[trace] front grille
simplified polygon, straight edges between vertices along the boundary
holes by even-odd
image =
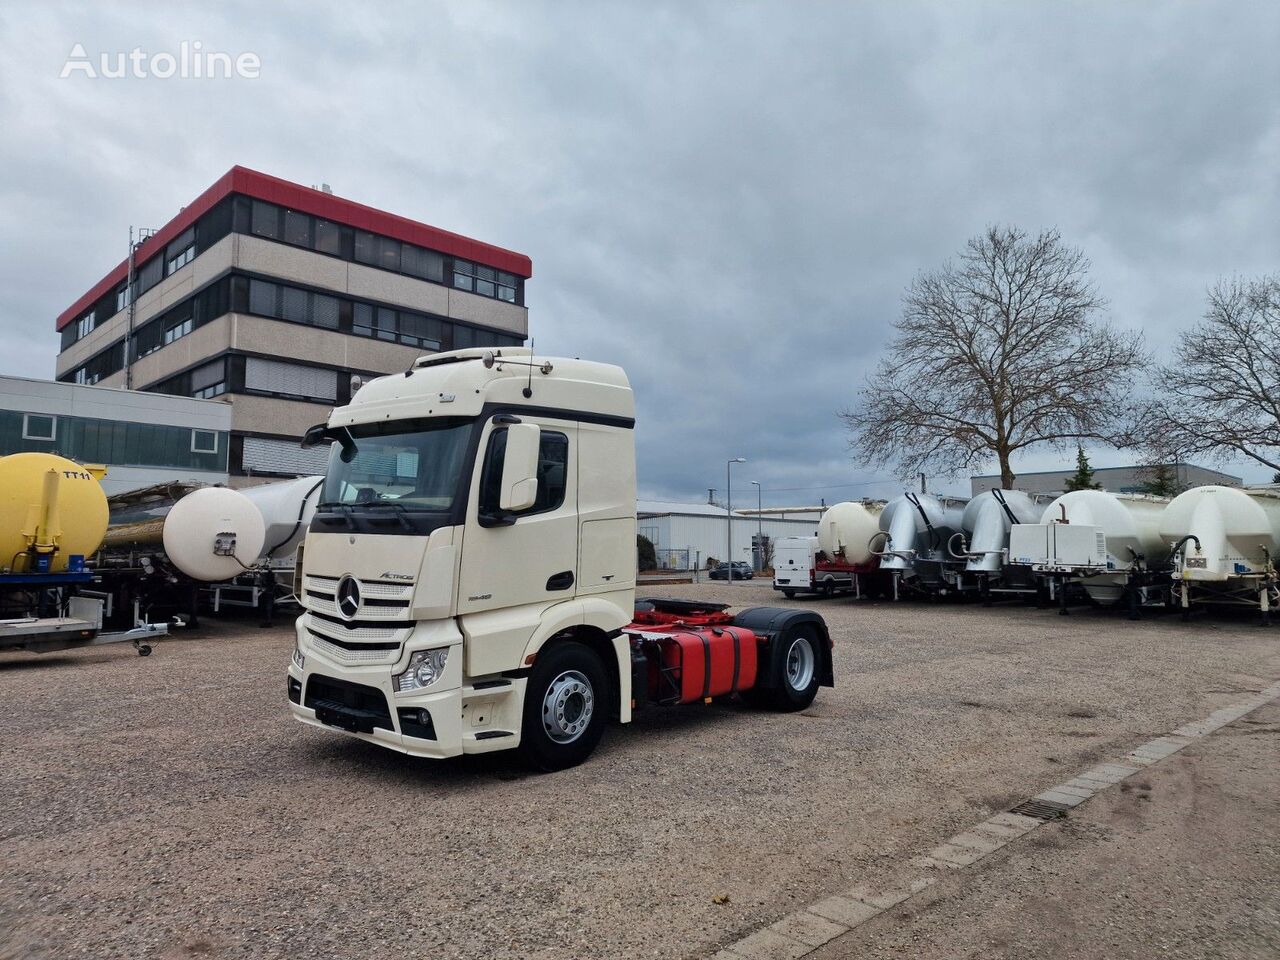
[[[363,620],[404,620],[409,610],[409,601],[377,598],[368,599],[362,598],[356,618]],[[305,607],[316,612],[334,617],[340,615],[333,597],[308,590],[305,595]]]
[[[353,732],[371,733],[375,728],[394,730],[386,698],[378,688],[315,674],[308,679],[304,706],[315,710],[318,719],[323,723]]]
[[[400,643],[352,644],[332,640],[310,630],[311,646],[319,653],[331,659],[346,663],[362,663],[369,664],[393,661],[399,657]]]
[[[412,629],[411,625],[354,625],[350,623],[332,620],[313,613],[308,618],[307,623],[312,632],[322,633],[329,639],[339,642],[356,641],[371,643],[403,643]]]

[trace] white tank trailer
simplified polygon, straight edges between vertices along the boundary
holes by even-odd
[[[899,598],[901,587],[942,595],[959,588],[966,560],[953,554],[951,543],[961,533],[964,501],[951,498],[943,499],[927,493],[907,492],[887,503],[878,520],[883,542],[879,545],[880,569],[893,577],[893,597]]]
[[[1160,534],[1159,521],[1168,499],[1136,494],[1115,494],[1099,490],[1082,490],[1065,493],[1046,506],[1039,524],[1020,524],[1010,530],[1010,562],[1030,565],[1035,572],[1049,578],[1065,612],[1067,582],[1079,582],[1094,602],[1108,606],[1127,599],[1131,616],[1136,617],[1139,606],[1163,602],[1167,596],[1169,545]]]
[[[851,501],[834,504],[823,513],[819,522],[818,535],[818,546],[828,559],[852,566],[874,564],[877,558],[872,549],[878,546],[880,531],[879,519],[884,509],[884,503],[872,501]]]
[[[312,476],[276,482],[245,488],[238,491],[257,508],[264,521],[264,541],[260,561],[277,570],[293,571],[295,552],[304,539],[319,500],[323,478]]]
[[[1015,525],[1039,523],[1044,508],[1025,492],[1014,490],[994,489],[978,494],[966,504],[962,516],[963,538],[954,538],[951,553],[965,561],[964,572],[976,581],[979,590],[985,601],[991,591],[1004,592],[1025,592],[1036,589],[1028,567],[1011,567],[1008,563],[1010,531]]]
[[[196,623],[199,594],[202,589],[210,598],[216,612],[224,605],[261,607],[269,620],[278,594],[291,595],[292,583],[277,587],[277,575],[292,574],[297,548],[304,538],[318,499],[322,478],[306,477],[237,490],[220,487],[193,488],[187,484],[169,485],[116,498],[115,510],[96,567],[122,586],[120,592],[143,598],[150,605],[184,614],[190,623]]]
[[[1192,605],[1205,604],[1256,606],[1264,623],[1280,599],[1275,561],[1280,545],[1280,491],[1269,489],[1253,490],[1211,485],[1191,489],[1177,496],[1164,510],[1159,521],[1159,534],[1171,544],[1175,593],[1186,616]]]
[[[847,585],[855,599],[879,595],[886,586],[879,571],[879,557],[876,553],[882,539],[878,521],[885,505],[883,501],[863,500],[837,503],[828,508],[820,519],[817,541],[818,553],[814,561],[815,581],[827,584]]]

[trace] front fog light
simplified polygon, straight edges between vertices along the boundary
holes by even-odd
[[[400,692],[426,688],[436,682],[443,674],[448,654],[448,647],[415,652],[411,657],[408,667],[404,672],[394,677],[395,689]]]
[[[292,655],[293,664],[300,670],[305,670],[305,656],[296,645]]]

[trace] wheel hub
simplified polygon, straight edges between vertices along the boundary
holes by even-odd
[[[807,689],[813,678],[815,666],[815,658],[814,649],[808,637],[801,636],[794,639],[788,650],[786,661],[786,673],[788,685],[794,690],[802,691]]]
[[[579,671],[571,670],[560,673],[549,685],[542,704],[542,718],[545,731],[552,740],[558,743],[570,743],[579,738],[589,725],[594,712],[594,693],[589,679]]]

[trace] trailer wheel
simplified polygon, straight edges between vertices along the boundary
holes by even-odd
[[[833,596],[835,591],[835,586],[833,581],[828,579],[824,583],[822,589],[822,596],[825,598],[829,598]]]
[[[752,706],[786,712],[795,712],[807,708],[815,699],[820,681],[818,635],[810,624],[805,623],[779,636],[772,645],[768,663],[761,665],[763,685],[742,692],[742,699]]]
[[[576,641],[555,646],[539,655],[526,687],[519,752],[526,763],[537,770],[550,771],[565,769],[581,763],[592,753],[602,736],[608,713],[606,679],[602,664],[594,652]]]

